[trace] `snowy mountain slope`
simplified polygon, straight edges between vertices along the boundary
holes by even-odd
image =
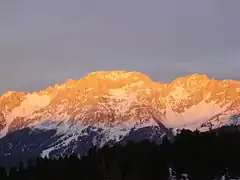
[[[226,126],[231,125],[239,125],[239,123],[240,117],[239,119],[240,113],[240,100],[238,99],[232,103],[224,109],[225,110],[217,114],[211,118],[207,121],[202,124],[200,130],[204,131],[204,129],[207,130],[212,129],[216,127]]]
[[[6,154],[16,154],[10,152],[12,148],[7,142],[15,142],[16,138],[20,142],[24,142],[18,137],[26,136],[34,142],[35,134],[46,134],[45,138],[36,143],[36,153],[45,156],[65,155],[75,151],[80,152],[83,154],[91,147],[96,145],[100,147],[109,142],[120,142],[125,140],[152,139],[156,141],[160,141],[161,137],[165,135],[172,138],[172,133],[168,128],[180,129],[184,128],[206,130],[230,124],[232,118],[240,114],[240,83],[232,80],[227,80],[219,81],[211,79],[204,75],[195,74],[175,79],[170,84],[153,82],[150,78],[143,74],[137,72],[115,71],[109,72],[94,72],[79,80],[69,80],[65,83],[60,85],[56,85],[35,93],[13,92],[7,92],[0,97],[0,138],[0,144],[3,144],[3,149],[0,153],[0,157]],[[26,142],[21,145],[30,149],[34,147]],[[12,136],[20,133],[19,136]],[[47,139],[50,143],[46,143]]]
[[[58,130],[64,127],[53,127],[48,129],[42,128],[38,127],[31,128],[26,128],[9,133],[5,136],[0,139],[0,165],[9,166],[18,165],[19,162],[28,160],[28,158],[35,158],[39,156],[46,157],[54,157],[67,156],[73,153],[77,153],[81,155],[86,155],[90,148],[96,147],[100,148],[107,144],[123,143],[129,141],[137,141],[147,139],[156,142],[161,142],[163,136],[167,135],[171,138],[173,135],[171,131],[166,128],[161,128],[161,126],[148,126],[141,128],[129,128],[101,129],[103,128],[89,126],[84,128],[80,128],[77,126],[69,127],[69,132],[65,133]]]

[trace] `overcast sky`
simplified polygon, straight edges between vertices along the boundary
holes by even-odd
[[[118,70],[139,71],[148,75],[153,79],[159,81],[169,81],[178,76],[182,76],[194,73],[205,73],[212,77],[222,79],[233,79],[240,80],[240,0],[127,0],[0,0],[0,94],[8,90],[31,91],[39,90],[56,83],[61,83],[69,79],[79,79],[92,71],[107,70]]]

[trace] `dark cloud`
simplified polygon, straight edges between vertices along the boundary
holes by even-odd
[[[229,1],[221,0],[181,0],[166,1],[152,0],[124,0],[120,1],[106,0],[93,0],[89,1],[79,0],[44,0],[38,1],[24,0],[0,1],[0,79],[1,85],[0,92],[11,90],[31,91],[41,89],[51,84],[61,83],[69,78],[78,79],[92,71],[103,70],[127,70],[140,71],[149,75],[152,79],[162,81],[169,81],[174,78],[192,73],[205,73],[212,77],[221,79],[230,78],[240,80],[240,25],[239,21],[240,15],[240,1],[236,0]]]

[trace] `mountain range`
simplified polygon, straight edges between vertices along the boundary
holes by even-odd
[[[233,124],[237,126],[240,119],[240,82],[232,80],[220,80],[212,79],[202,74],[194,74],[184,77],[179,77],[169,83],[161,83],[152,81],[148,76],[138,72],[116,71],[106,71],[102,72],[93,72],[79,80],[69,80],[62,84],[58,84],[40,91],[31,93],[9,91],[0,96],[0,165],[13,165],[22,160],[39,156],[46,157],[53,157],[66,156],[72,153],[77,153],[81,156],[86,154],[92,146],[101,147],[106,144],[123,143],[130,140],[136,141],[146,139],[160,143],[163,137],[174,138],[174,134],[183,128],[187,129],[204,131]]]

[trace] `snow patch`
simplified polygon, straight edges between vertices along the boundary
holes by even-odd
[[[51,99],[48,95],[37,95],[36,93],[34,94],[27,94],[25,97],[24,101],[19,106],[14,109],[13,110],[7,117],[7,121],[11,121],[12,120],[16,117],[24,117],[32,115],[32,113],[46,106],[50,103]]]
[[[47,95],[39,95],[36,93],[32,93],[34,94],[29,94],[25,95],[25,98],[20,105],[12,110],[12,112],[8,114],[5,118],[7,122],[7,124],[5,128],[0,132],[0,138],[1,138],[6,135],[7,132],[10,125],[16,117],[25,117],[33,115],[34,112],[50,104],[51,98]]]
[[[44,129],[42,130],[56,129],[57,131],[56,135],[62,135],[51,147],[42,151],[41,156],[44,157],[48,157],[51,152],[58,149],[63,147],[67,147],[71,142],[77,141],[79,137],[84,136],[88,136],[87,132],[83,131],[85,130],[89,127],[90,127],[92,131],[93,131],[101,129],[101,131],[96,133],[98,134],[93,139],[93,141],[94,145],[98,145],[99,147],[103,147],[106,143],[112,140],[113,141],[118,142],[129,134],[133,129],[136,130],[145,127],[158,126],[158,125],[154,120],[153,118],[149,118],[149,119],[144,121],[144,122],[139,124],[135,121],[130,121],[129,123],[112,125],[111,127],[106,127],[106,125],[102,124],[93,127],[81,125],[82,124],[71,125],[64,123],[58,123],[55,121],[46,121],[37,125],[34,126],[33,129]],[[96,140],[97,136],[101,137],[100,142]]]
[[[225,108],[221,108],[220,105],[213,103],[215,102],[207,103],[204,101],[203,101],[198,104],[193,106],[190,108],[185,110],[185,112],[181,113],[174,112],[172,109],[173,108],[168,107],[166,110],[166,114],[165,118],[163,122],[166,126],[166,127],[173,128],[186,128],[186,127],[190,128],[194,128],[194,126],[198,126],[204,122],[210,119],[216,115],[220,113],[224,112]]]

